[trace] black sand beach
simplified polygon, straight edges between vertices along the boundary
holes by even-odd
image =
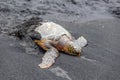
[[[120,11],[118,7],[120,7],[120,2],[116,0],[94,0],[90,1],[86,0],[52,0],[20,0],[22,1],[16,0],[0,0],[0,80],[62,80],[115,80],[119,80],[120,78],[120,48],[120,21],[119,17],[120,15],[119,13]],[[40,53],[37,55],[32,55],[26,54],[24,48],[19,44],[21,41],[12,37],[8,36],[5,34],[9,29],[9,28],[17,25],[32,17],[32,16],[36,16],[41,17],[45,20],[53,21],[61,25],[68,30],[71,34],[77,38],[82,35],[83,36],[88,40],[88,46],[83,49],[83,54],[79,57],[72,56],[61,53],[55,64],[50,68],[48,69],[41,69],[37,66],[41,61],[42,56],[44,55],[44,51],[40,49]]]

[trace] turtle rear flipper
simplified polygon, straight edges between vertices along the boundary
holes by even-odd
[[[24,45],[25,49],[25,52],[29,54],[33,54],[37,55],[39,52],[39,48],[37,44],[33,41],[29,35],[25,35],[23,38],[24,43],[25,41],[25,47]]]
[[[41,38],[41,34],[35,31],[31,31],[33,32],[29,32],[28,35],[34,40],[40,40]]]

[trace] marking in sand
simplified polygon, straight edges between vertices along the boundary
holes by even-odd
[[[86,56],[81,56],[81,58],[87,61],[92,62],[96,62],[96,60],[91,59],[84,57]]]
[[[49,70],[56,75],[56,76],[68,79],[68,80],[72,80],[67,73],[68,73],[68,72],[59,67],[56,67]]]

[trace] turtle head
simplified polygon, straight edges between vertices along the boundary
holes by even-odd
[[[74,56],[80,56],[81,54],[81,48],[77,49],[79,48],[69,45],[67,49],[67,53]]]
[[[84,48],[87,44],[87,40],[82,36],[80,37],[76,40],[75,40],[68,45],[68,53],[73,54],[71,55],[76,55],[80,56],[83,46]]]

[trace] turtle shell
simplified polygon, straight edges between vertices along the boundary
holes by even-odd
[[[72,36],[71,35],[66,29],[59,25],[53,22],[43,22],[42,25],[40,25],[34,30],[40,33],[42,38],[56,37],[60,37],[60,36],[65,34],[66,35],[71,39],[72,39]]]

